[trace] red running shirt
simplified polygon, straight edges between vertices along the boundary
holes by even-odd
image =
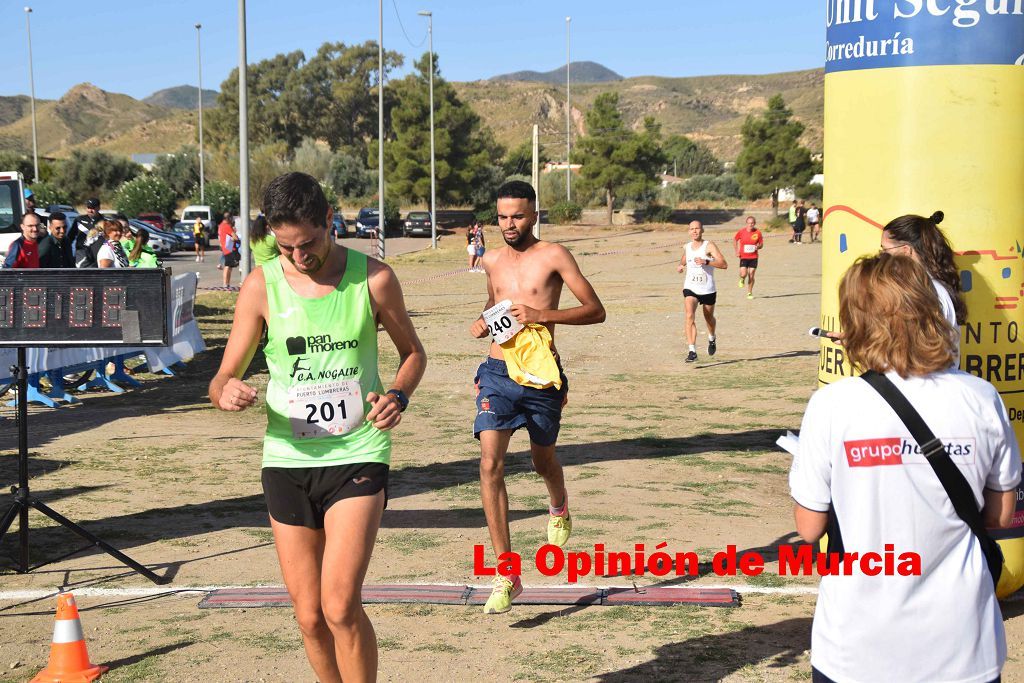
[[[744,227],[737,231],[734,236],[734,242],[739,241],[740,245],[739,247],[740,251],[739,257],[742,259],[757,259],[759,255],[758,248],[763,245],[763,234],[758,230],[749,231]]]

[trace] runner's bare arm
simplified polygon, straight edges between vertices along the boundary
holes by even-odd
[[[676,267],[677,273],[681,273],[685,271],[686,251],[684,249],[679,262]]]
[[[489,335],[489,331],[486,322],[481,314],[472,324],[470,330],[470,334],[475,338],[483,338]],[[495,305],[495,297],[490,279],[489,271],[488,271],[487,284],[488,298],[483,310],[487,310]],[[484,257],[485,271],[489,261],[487,253]]]
[[[581,304],[572,308],[557,310],[538,310],[522,304],[514,304],[509,311],[522,323],[584,325],[602,323],[606,318],[606,311],[592,286],[581,272],[577,263],[571,253],[559,244],[550,246],[553,270],[557,271],[565,284]]]
[[[209,386],[209,396],[214,406],[224,411],[241,411],[257,402],[257,391],[241,381],[258,347],[266,317],[266,287],[262,269],[257,268],[244,281],[236,303],[233,322],[220,367]]]
[[[825,534],[827,526],[828,513],[814,511],[795,503],[794,508],[794,515],[797,533],[808,543],[815,543]]]
[[[715,243],[709,241],[708,245],[707,254],[712,258],[706,259],[705,264],[723,270],[728,268],[728,264],[724,257],[724,255],[719,249]]]
[[[734,238],[734,244],[736,256],[741,259],[741,243],[738,238]]]
[[[399,367],[390,388],[401,390],[406,396],[411,397],[422,378],[426,365],[426,355],[406,308],[400,282],[390,267],[375,260],[368,258],[368,284],[376,318],[390,337],[399,355]],[[401,405],[397,397],[391,394],[379,395],[371,391],[366,398],[373,407],[366,416],[367,421],[373,422],[375,427],[382,430],[393,428],[401,421]]]

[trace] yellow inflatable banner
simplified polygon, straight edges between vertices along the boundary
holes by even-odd
[[[1000,391],[1019,441],[1024,445],[1024,0],[827,0],[823,248],[821,328],[838,331],[838,283],[849,265],[860,256],[878,252],[882,226],[899,215],[945,213],[942,230],[954,249],[969,316],[961,331],[961,369],[990,381]],[[1014,528],[993,533],[1000,541],[1006,561],[998,592],[1001,598],[1024,585],[1024,491],[1019,489]],[[818,379],[822,385],[853,374],[841,346],[822,340]]]

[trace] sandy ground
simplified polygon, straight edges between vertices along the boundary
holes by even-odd
[[[609,310],[605,325],[559,329],[557,338],[572,388],[559,441],[575,523],[570,549],[630,550],[635,542],[697,552],[703,561],[728,545],[764,551],[771,570],[756,578],[701,576],[638,579],[637,584],[733,585],[743,596],[741,608],[517,607],[506,615],[486,617],[475,607],[396,605],[367,607],[379,637],[382,681],[462,681],[810,680],[808,654],[814,595],[780,590],[813,588],[814,579],[781,577],[774,572],[776,547],[794,539],[786,477],[791,458],[772,444],[784,429],[796,430],[807,398],[814,389],[818,346],[805,333],[818,319],[819,245],[790,246],[782,236],[768,238],[753,302],[736,286],[736,259],[719,278],[719,353],[709,359],[701,322],[698,364],[683,363],[681,280],[674,267],[686,235],[680,226],[669,228],[545,229],[545,235],[570,247]],[[79,597],[91,658],[112,667],[106,681],[312,681],[290,609],[198,610],[199,587],[280,584],[259,482],[262,411],[230,416],[214,412],[204,397],[226,337],[233,294],[202,293],[196,311],[211,349],[174,378],[143,377],[144,387],[123,396],[99,393],[57,411],[32,408],[31,471],[34,494],[134,557],[174,578],[162,595],[142,598],[123,594]],[[486,583],[472,576],[472,545],[488,541],[479,501],[477,444],[472,437],[472,378],[487,346],[466,333],[485,299],[485,276],[464,271],[464,240],[448,238],[438,252],[422,251],[392,259],[431,363],[395,438],[391,495],[367,582]],[[0,680],[26,680],[46,664],[55,599],[12,599],[10,590],[151,588],[152,584],[101,554],[85,553],[24,574],[0,574]],[[546,498],[541,480],[531,472],[525,434],[515,435],[507,467],[513,544],[529,560],[544,539]],[[34,562],[58,556],[79,544],[35,512],[30,521]],[[1024,679],[1022,602],[1004,605],[1011,654],[1004,680]],[[14,410],[0,407],[0,484],[16,482]],[[566,577],[543,577],[526,561],[526,584],[563,584]],[[734,224],[713,227],[707,237],[727,246]],[[628,577],[589,577],[585,585],[629,585]],[[382,376],[393,374],[395,354],[383,343]],[[265,387],[265,367],[257,357],[251,381]],[[9,534],[0,550],[9,561],[17,550]]]

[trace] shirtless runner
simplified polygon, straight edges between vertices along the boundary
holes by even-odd
[[[476,338],[493,337],[488,358],[479,368],[476,379],[478,393],[474,434],[481,442],[481,496],[494,553],[498,557],[511,550],[508,517],[508,500],[504,477],[504,460],[513,431],[525,426],[529,434],[533,466],[545,481],[550,500],[547,542],[564,547],[572,529],[562,468],[555,453],[562,409],[569,389],[553,342],[556,324],[583,325],[603,322],[606,316],[604,307],[569,251],[560,245],[541,241],[531,232],[538,218],[534,188],[524,181],[510,181],[497,190],[497,221],[507,246],[487,251],[481,262],[487,275],[488,297],[484,314],[473,323],[469,332]],[[520,576],[497,576],[483,612],[490,614],[507,612],[522,589]],[[559,311],[559,301],[564,283],[581,305]]]

